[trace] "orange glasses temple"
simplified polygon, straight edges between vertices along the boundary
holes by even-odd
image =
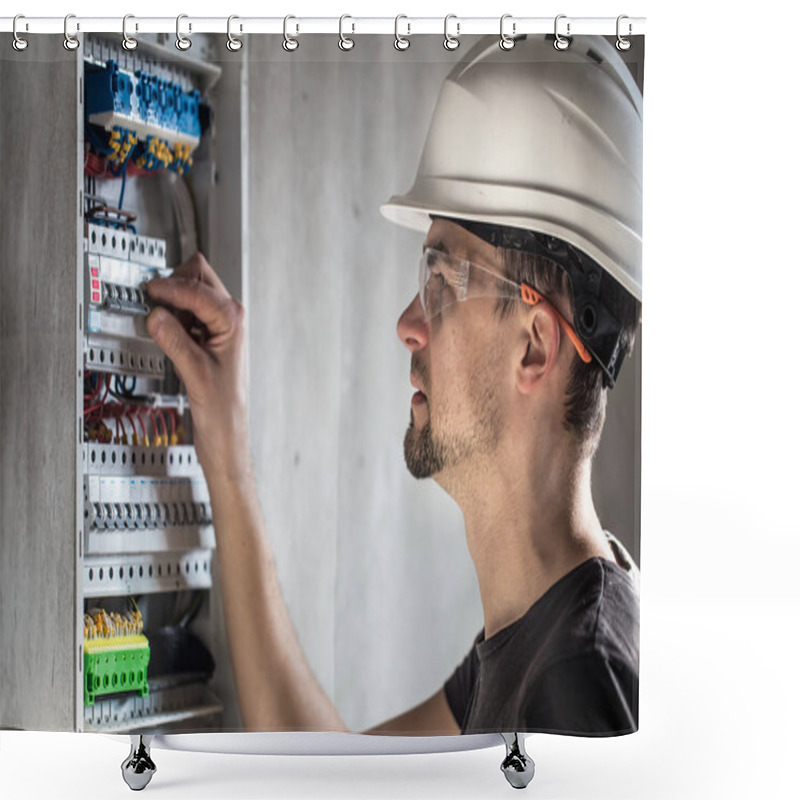
[[[530,306],[534,306],[541,302],[546,302],[553,311],[568,337],[576,349],[582,361],[589,364],[593,358],[585,346],[578,337],[574,329],[567,321],[554,305],[538,292],[526,283],[522,283],[520,287],[523,301]]]

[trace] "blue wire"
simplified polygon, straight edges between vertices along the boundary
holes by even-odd
[[[122,170],[122,178],[121,191],[119,200],[118,207],[121,211],[122,207],[125,192],[126,184],[126,178],[127,170],[126,165],[123,165]]]

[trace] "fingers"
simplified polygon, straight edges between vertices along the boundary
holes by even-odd
[[[191,377],[200,369],[203,362],[203,352],[201,347],[195,343],[181,324],[170,312],[163,308],[155,308],[148,317],[146,322],[148,333],[154,341],[172,361],[180,378],[188,387],[192,382]]]
[[[222,294],[210,285],[192,278],[170,277],[151,281],[147,286],[148,294],[154,299],[180,310],[192,312],[199,322],[206,326],[211,336],[227,333],[234,325],[235,302],[227,293]]]
[[[173,270],[172,276],[195,280],[206,283],[213,288],[227,296],[230,296],[225,286],[219,277],[201,253],[197,252],[184,262]]]

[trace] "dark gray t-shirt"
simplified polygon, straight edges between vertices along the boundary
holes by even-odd
[[[602,558],[588,559],[555,583],[523,616],[485,641],[482,630],[467,656],[445,684],[445,693],[451,710],[463,733],[508,732],[541,732],[580,735],[613,735],[634,732],[638,726],[639,606],[634,572]]]

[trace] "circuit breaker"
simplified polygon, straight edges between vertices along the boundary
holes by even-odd
[[[1,383],[3,424],[2,605],[3,640],[0,726],[7,727],[109,732],[218,730],[235,724],[236,711],[215,569],[215,537],[208,489],[193,444],[191,405],[170,361],[148,336],[145,322],[152,305],[145,289],[148,280],[166,276],[193,251],[225,248],[228,285],[241,286],[244,257],[236,210],[241,203],[243,151],[234,132],[218,132],[219,112],[240,102],[243,62],[214,62],[214,37],[198,43],[197,54],[179,54],[167,44],[143,37],[136,51],[125,51],[113,36],[84,35],[76,55],[57,54],[51,41],[38,44],[44,55],[37,61],[12,59],[0,66],[0,103],[17,105],[15,123],[4,113],[0,156],[17,194],[3,190],[3,374],[17,383],[14,395]],[[38,137],[48,121],[57,121],[59,142],[47,154],[49,170],[17,170],[18,146]],[[25,215],[26,197],[44,198],[44,229],[32,230]],[[14,445],[27,448],[38,463],[21,465]],[[20,346],[31,355],[26,365],[6,348]],[[46,408],[62,425],[40,424]],[[33,512],[33,497],[46,506],[40,518]],[[21,420],[18,396],[29,398]]]

